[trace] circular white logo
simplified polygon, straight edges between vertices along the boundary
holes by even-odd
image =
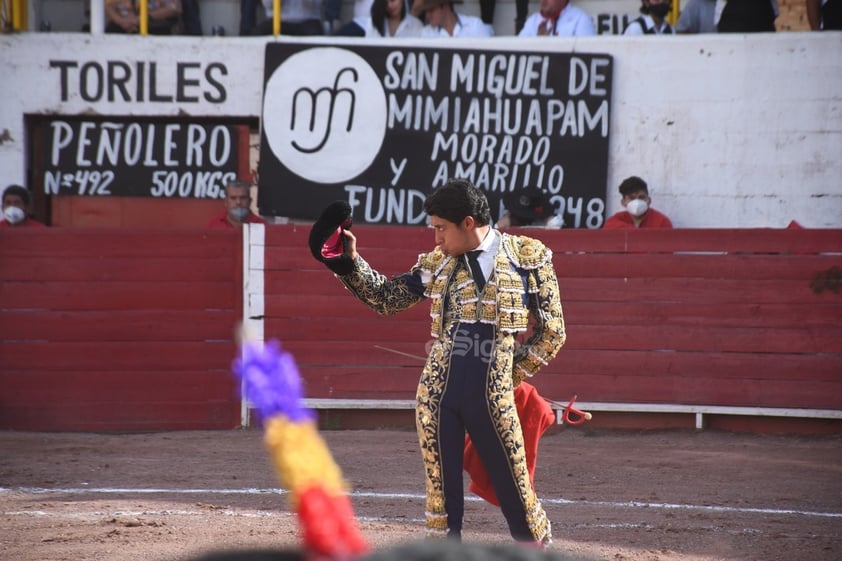
[[[379,152],[385,136],[387,113],[386,96],[379,78],[365,59],[353,52],[337,48],[327,47],[308,49],[292,55],[274,70],[265,87],[263,113],[263,128],[270,147],[276,158],[290,170],[305,179],[319,183],[338,183],[352,179],[367,169]]]

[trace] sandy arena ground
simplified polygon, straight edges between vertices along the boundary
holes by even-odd
[[[650,432],[619,432],[569,428],[543,438],[535,484],[554,525],[555,540],[551,548],[582,561],[700,561],[727,560],[836,561],[842,558],[842,437],[780,437],[688,431]],[[120,435],[0,432],[0,559],[7,561],[173,561],[215,548],[242,547],[294,547],[298,544],[297,521],[290,513],[262,443],[259,429],[222,432],[187,432]],[[413,431],[329,431],[323,433],[353,490],[352,500],[366,537],[377,547],[423,538],[423,474]],[[468,500],[464,539],[487,542],[509,542],[500,511],[480,500]]]

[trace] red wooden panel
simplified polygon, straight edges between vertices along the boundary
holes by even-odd
[[[665,378],[717,378],[725,383],[734,379],[772,380],[837,381],[842,370],[842,354],[752,353],[738,353],[717,351],[705,352],[675,352],[651,350],[620,350],[614,351],[580,350],[568,345],[539,373],[540,378],[573,375],[621,375],[631,378],[639,376],[661,376]],[[293,353],[302,370],[318,367],[333,367],[344,370],[349,368],[374,373],[404,367],[420,371],[426,358],[427,349],[424,342],[370,341],[339,341],[327,343],[316,341],[288,341],[283,346]]]
[[[835,301],[835,295],[828,291],[818,295],[812,291],[807,281],[680,278],[571,278],[559,278],[563,302],[571,300],[613,302],[641,301],[650,302],[678,302],[682,301],[728,303],[801,303],[812,304],[831,303]],[[291,291],[303,294],[333,294],[345,292],[341,282],[329,272],[315,270],[311,271],[267,271],[265,275],[266,294],[270,297],[274,294]]]
[[[3,320],[0,324],[0,340],[81,341],[183,341],[232,340],[237,316],[233,310],[181,310],[176,313],[171,309],[151,310],[142,310],[76,311],[57,312],[45,311],[28,311],[8,310],[3,312]]]
[[[379,368],[399,368],[405,366],[420,369],[426,360],[428,350],[423,341],[411,342],[385,341],[335,341],[327,343],[317,340],[294,340],[283,342],[284,348],[293,354],[301,369],[311,366],[332,366],[343,367],[347,366]]]
[[[2,269],[3,280],[18,281],[64,282],[81,281],[183,281],[198,282],[211,280],[231,282],[235,267],[242,267],[241,263],[235,263],[233,252],[219,257],[192,259],[182,257],[174,258],[149,258],[142,261],[129,257],[118,257],[105,260],[99,257],[81,257],[56,259],[55,257],[38,257],[34,258],[17,256],[9,259],[14,261]]]
[[[8,281],[0,284],[0,308],[15,309],[81,310],[171,309],[232,309],[235,303],[234,284],[226,281],[190,282],[146,282],[142,281],[96,282],[30,282]]]
[[[237,351],[232,341],[208,342],[130,342],[81,341],[77,342],[20,342],[0,344],[0,362],[5,370],[84,370],[112,372],[126,370],[166,370],[228,369]]]
[[[553,262],[558,276],[562,279],[566,277],[620,277],[657,278],[661,277],[680,278],[789,280],[799,280],[809,282],[817,273],[835,266],[842,267],[842,256],[814,255],[785,256],[781,255],[762,255],[658,254],[569,254],[555,254]]]
[[[192,225],[202,228],[209,218],[221,211],[223,203],[219,200],[207,199],[156,198],[134,197],[94,197],[58,196],[50,198],[51,210],[51,225],[59,227],[142,227],[181,228]]]
[[[118,371],[68,370],[4,370],[0,374],[0,387],[2,391],[2,402],[21,405],[46,406],[55,403],[86,403],[94,407],[109,403],[147,402],[151,403],[174,402],[190,402],[200,400],[220,400],[237,401],[237,384],[229,370],[122,370]]]
[[[669,278],[589,278],[561,278],[559,282],[563,302],[572,300],[585,301],[620,302],[634,301],[641,302],[698,302],[739,304],[749,302],[758,304],[775,303],[811,304],[834,303],[838,298],[828,291],[816,296],[806,281],[793,281]]]
[[[302,368],[302,375],[305,385],[305,394],[310,398],[379,399],[414,399],[421,372],[421,367],[397,367],[374,369],[369,368],[311,366]]]
[[[381,317],[388,320],[388,317],[378,316],[346,290],[341,285],[336,289],[324,294],[291,291],[277,292],[281,287],[273,284],[272,288],[275,292],[270,293],[267,286],[264,303],[267,323],[276,318],[315,318],[319,317],[352,318],[360,318]],[[429,318],[430,304],[422,301],[413,307],[395,316],[404,320],[417,320]],[[301,290],[307,290],[302,285]]]
[[[577,375],[585,377],[589,375],[616,376],[632,379],[638,376],[661,376],[665,378],[715,378],[726,384],[733,379],[751,379],[760,383],[764,380],[797,380],[806,384],[813,380],[826,381],[839,380],[842,369],[842,354],[750,353],[704,352],[670,352],[647,350],[610,351],[578,350],[566,345],[549,365],[543,368],[535,379],[553,378]]]
[[[644,323],[640,325],[575,325],[568,322],[567,348],[582,350],[648,350],[788,353],[842,353],[842,328],[757,328],[688,326],[678,329],[669,325]],[[346,341],[379,342],[386,346],[392,343],[430,340],[429,320],[401,321],[396,318],[351,318],[316,317],[306,322],[291,318],[267,319],[266,330],[285,341]]]
[[[511,229],[511,233],[527,235],[541,240],[556,252],[577,251],[616,253],[620,252],[643,253],[670,253],[682,251],[779,254],[842,253],[842,229],[807,229],[799,230],[777,229],[683,229],[659,230],[565,230]],[[355,225],[354,230],[360,233],[361,247],[416,247],[423,252],[433,247],[432,235],[426,227],[400,227]],[[267,231],[266,246],[306,246],[311,224],[272,226]]]
[[[241,243],[241,233],[237,231],[213,230],[201,228],[178,228],[170,229],[148,228],[115,229],[107,228],[44,228],[22,232],[15,229],[0,229],[0,263],[6,263],[7,257],[34,257],[67,259],[76,256],[84,258],[98,257],[102,258],[115,257],[148,258],[218,258],[229,254]]]
[[[396,341],[413,342],[429,340],[430,324],[429,320],[413,321],[402,320],[397,316],[388,318],[380,317],[369,311],[368,316],[352,319],[325,317],[310,319],[305,324],[298,318],[266,318],[264,330],[266,338],[276,338],[282,341],[318,341],[327,344],[334,341],[369,341],[382,342],[385,346]]]
[[[228,401],[211,401],[197,400],[192,402],[172,403],[122,403],[116,402],[93,407],[87,403],[55,403],[39,407],[13,405],[0,407],[0,426],[8,430],[53,431],[75,431],[110,432],[178,430],[207,430],[211,429],[228,430],[239,427],[239,403]]]
[[[720,380],[705,378],[679,381],[655,376],[634,377],[589,375],[580,376],[568,375],[559,380],[546,376],[537,376],[529,381],[537,386],[544,397],[565,403],[575,394],[582,401],[728,406],[826,409],[837,410],[842,408],[839,396],[842,392],[842,381],[813,381],[806,383],[790,380],[767,381],[760,383],[754,380],[736,379],[724,384]],[[413,399],[420,370],[402,369],[390,369],[386,372],[340,368],[310,367],[305,375],[307,397],[320,398],[372,399]]]
[[[842,253],[842,230],[818,229],[791,230],[785,229],[686,229],[680,228],[668,230],[573,230],[541,231],[539,238],[555,251],[576,251],[603,252],[626,251],[632,253],[670,253],[684,251],[704,251],[738,253],[800,254],[821,253]]]
[[[534,383],[543,396],[563,401],[576,394],[581,401],[733,406],[829,409],[842,409],[838,396],[842,393],[842,381],[812,381],[806,384],[800,381],[784,380],[758,382],[751,379],[735,379],[725,383],[715,379],[672,379],[660,377],[588,376],[565,376],[561,385],[555,385],[546,378],[533,378]]]
[[[612,326],[568,325],[567,347],[575,349],[608,350],[628,350],[703,351],[790,353],[842,353],[842,328],[734,328],[684,327],[678,330],[674,326],[653,324],[649,325],[620,325]]]
[[[563,305],[565,319],[569,326],[590,325],[638,325],[645,321],[646,325],[668,325],[680,327],[689,326],[714,328],[723,327],[774,327],[783,328],[792,327],[796,317],[799,328],[839,327],[842,316],[842,299],[835,305],[832,299],[824,299],[819,305],[805,304],[784,304],[673,302],[590,302],[565,299]]]

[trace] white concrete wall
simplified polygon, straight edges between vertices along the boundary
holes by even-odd
[[[640,175],[649,183],[655,207],[667,213],[678,227],[784,227],[793,218],[806,227],[842,228],[842,33],[789,33],[783,34],[624,38],[608,37],[557,40],[502,38],[480,41],[438,43],[516,51],[551,48],[584,53],[608,53],[614,56],[608,195],[608,213],[618,210],[617,184],[628,175]],[[271,38],[189,38],[94,37],[83,34],[48,34],[0,35],[0,176],[4,183],[25,183],[27,160],[24,114],[259,116],[261,109],[264,45]],[[224,65],[226,74],[213,74],[225,89],[226,99],[221,103],[204,100],[202,93],[215,90],[203,77],[189,92],[201,98],[194,102],[164,102],[147,99],[86,101],[79,95],[79,68],[85,64],[106,66],[108,61],[124,61],[132,65],[155,62],[159,94],[174,93],[177,63],[198,63],[203,70],[213,63]],[[61,70],[50,66],[50,60],[74,61],[79,67],[67,71],[67,100],[61,98]],[[415,44],[430,46],[434,42],[415,40]]]

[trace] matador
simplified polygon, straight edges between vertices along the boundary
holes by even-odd
[[[426,476],[426,523],[428,534],[461,539],[464,506],[463,451],[467,432],[487,472],[514,540],[547,545],[551,539],[551,524],[531,484],[525,457],[523,435],[512,389],[549,362],[564,344],[566,336],[558,285],[550,249],[536,239],[502,233],[492,227],[489,203],[481,190],[466,180],[452,179],[429,195],[423,205],[435,234],[436,248],[420,256],[410,271],[388,279],[376,271],[356,252],[356,237],[350,230],[350,206],[340,201],[327,208],[311,230],[310,247],[315,257],[326,264],[358,299],[381,315],[395,314],[429,298],[432,343],[416,392],[416,425]],[[528,331],[532,315],[532,332],[519,344],[518,335]]]

